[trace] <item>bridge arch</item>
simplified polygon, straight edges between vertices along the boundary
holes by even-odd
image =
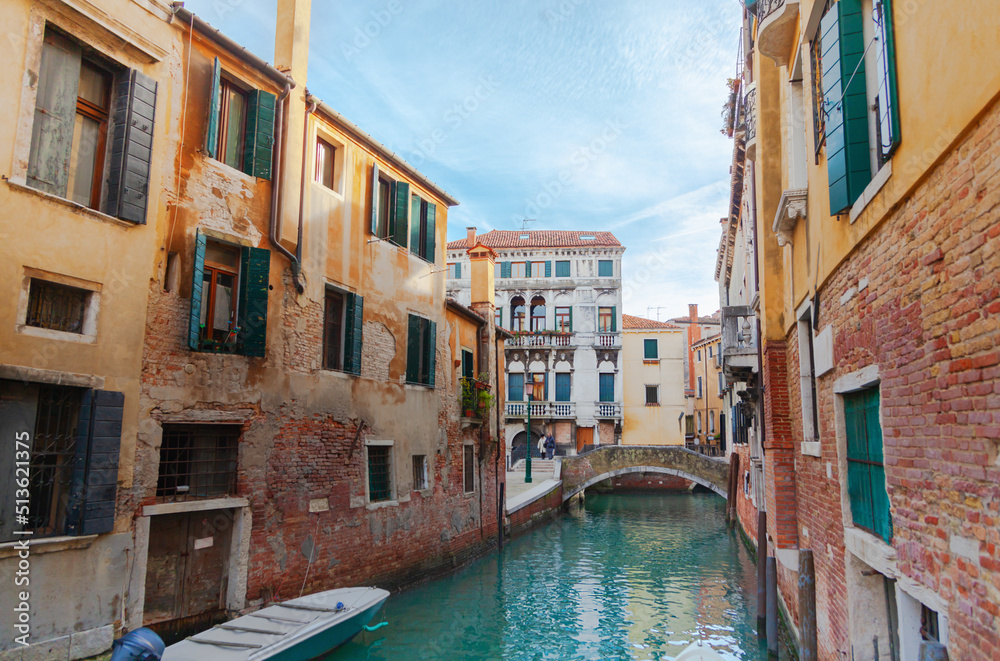
[[[656,473],[680,477],[705,487],[711,490],[723,498],[727,498],[727,492],[705,478],[672,468],[657,466],[628,466],[609,471],[588,479],[581,484],[574,485],[571,489],[563,488],[563,502],[588,488],[607,479],[627,474],[640,473]]]
[[[583,454],[562,458],[561,471],[564,502],[588,487],[606,479],[620,475],[644,472],[671,475],[683,478],[706,487],[724,498],[728,495],[729,466],[725,459],[708,457],[679,446],[602,446]]]

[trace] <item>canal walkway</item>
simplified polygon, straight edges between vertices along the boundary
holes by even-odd
[[[532,483],[525,483],[524,459],[518,462],[506,474],[506,502],[508,513],[512,509],[531,501],[549,491],[558,483],[558,460],[544,460],[532,459]]]

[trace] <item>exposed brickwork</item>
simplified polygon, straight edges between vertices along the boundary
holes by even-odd
[[[385,382],[389,379],[391,362],[398,351],[396,339],[384,324],[373,321],[366,321],[363,326],[363,341],[361,372],[361,376]]]
[[[693,482],[680,477],[658,473],[633,473],[614,477],[611,481],[612,488],[617,492],[624,493],[635,492],[639,493],[669,491],[686,491],[692,488]]]
[[[750,449],[748,445],[735,445],[734,450],[740,457],[740,475],[737,481],[737,514],[741,525],[744,531],[753,543],[756,543],[757,531],[758,511],[752,500],[753,488],[750,478],[751,474]]]
[[[536,500],[510,514],[509,519],[510,531],[512,535],[523,532],[534,526],[555,516],[561,511],[563,490],[559,487],[543,497]]]
[[[778,548],[795,548],[797,544],[795,509],[796,495],[789,400],[789,392],[786,368],[786,342],[770,340],[765,342],[763,351],[764,365],[764,413],[766,424],[765,454],[766,492],[768,519],[768,533]]]

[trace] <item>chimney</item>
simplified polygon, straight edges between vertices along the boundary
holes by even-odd
[[[692,322],[697,322],[698,316],[698,304],[689,304],[689,317]]]
[[[467,248],[470,249],[476,245],[476,227],[467,227]]]
[[[482,246],[469,251],[471,284],[471,302],[473,309],[479,310],[479,306],[485,306],[492,310],[495,303],[495,277],[494,273],[495,255],[491,249]],[[470,228],[470,237],[474,234],[475,228]],[[492,313],[486,317],[492,321]]]
[[[290,74],[301,92],[305,89],[307,80],[308,54],[310,34],[311,0],[278,0],[277,5],[275,47],[275,67]]]

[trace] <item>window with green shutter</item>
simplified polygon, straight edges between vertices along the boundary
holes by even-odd
[[[615,402],[614,381],[614,373],[603,373],[599,375],[599,400],[602,402]]]
[[[644,359],[649,360],[658,360],[658,347],[656,339],[644,339]]]
[[[363,337],[363,310],[364,302],[363,297],[353,293],[346,295],[344,357],[344,371],[354,374],[360,374],[361,368]]]
[[[823,17],[820,24],[822,55],[823,87],[826,117],[825,127],[827,162],[831,214],[836,215],[850,208],[870,181],[872,176],[869,154],[868,111],[864,61],[865,45],[862,27],[864,19],[860,0],[840,0]]]
[[[876,123],[879,147],[878,154],[878,163],[880,167],[890,159],[900,141],[900,125],[895,56],[894,33],[891,0],[874,0],[874,15],[876,22],[876,32],[878,37],[875,44],[878,65],[877,76],[877,88],[875,104]]]
[[[544,272],[545,277],[552,277],[552,265],[551,261],[545,261]]]
[[[879,417],[879,392],[877,388],[871,388],[843,396],[847,443],[848,489],[853,523],[880,536],[888,543],[892,540],[892,522],[886,484],[883,453],[882,433]]]
[[[416,195],[411,195],[410,243],[409,248],[411,253],[429,262],[434,263],[436,256],[436,205],[425,200]]]
[[[563,261],[556,261],[556,277],[571,277],[571,262],[567,260]]]
[[[508,375],[508,400],[510,401],[519,402],[524,401],[524,373],[512,373]]]
[[[223,75],[219,59],[215,57],[211,76],[209,100],[209,116],[206,129],[205,154],[247,174],[264,179],[270,179],[274,136],[275,95],[267,91],[254,89],[247,91],[242,86]]]
[[[394,201],[394,211],[390,222],[391,230],[390,234],[392,242],[399,246],[406,248],[408,244],[409,224],[410,223],[409,214],[411,203],[410,185],[406,182],[399,181],[395,182]]]
[[[556,382],[555,401],[562,402],[566,402],[571,401],[571,373],[556,373]]]
[[[612,260],[598,260],[598,273],[599,277],[613,277],[614,273],[614,264]]]
[[[247,108],[244,144],[243,171],[247,174],[267,180],[271,180],[272,147],[274,143],[274,123],[276,95],[260,90],[251,90],[247,96]]]
[[[433,386],[435,382],[436,344],[436,323],[428,319],[414,315],[408,315],[406,381],[410,383]]]
[[[501,275],[499,276],[503,279],[507,279],[511,278],[511,262],[507,261],[505,262],[501,262],[500,267]]]

